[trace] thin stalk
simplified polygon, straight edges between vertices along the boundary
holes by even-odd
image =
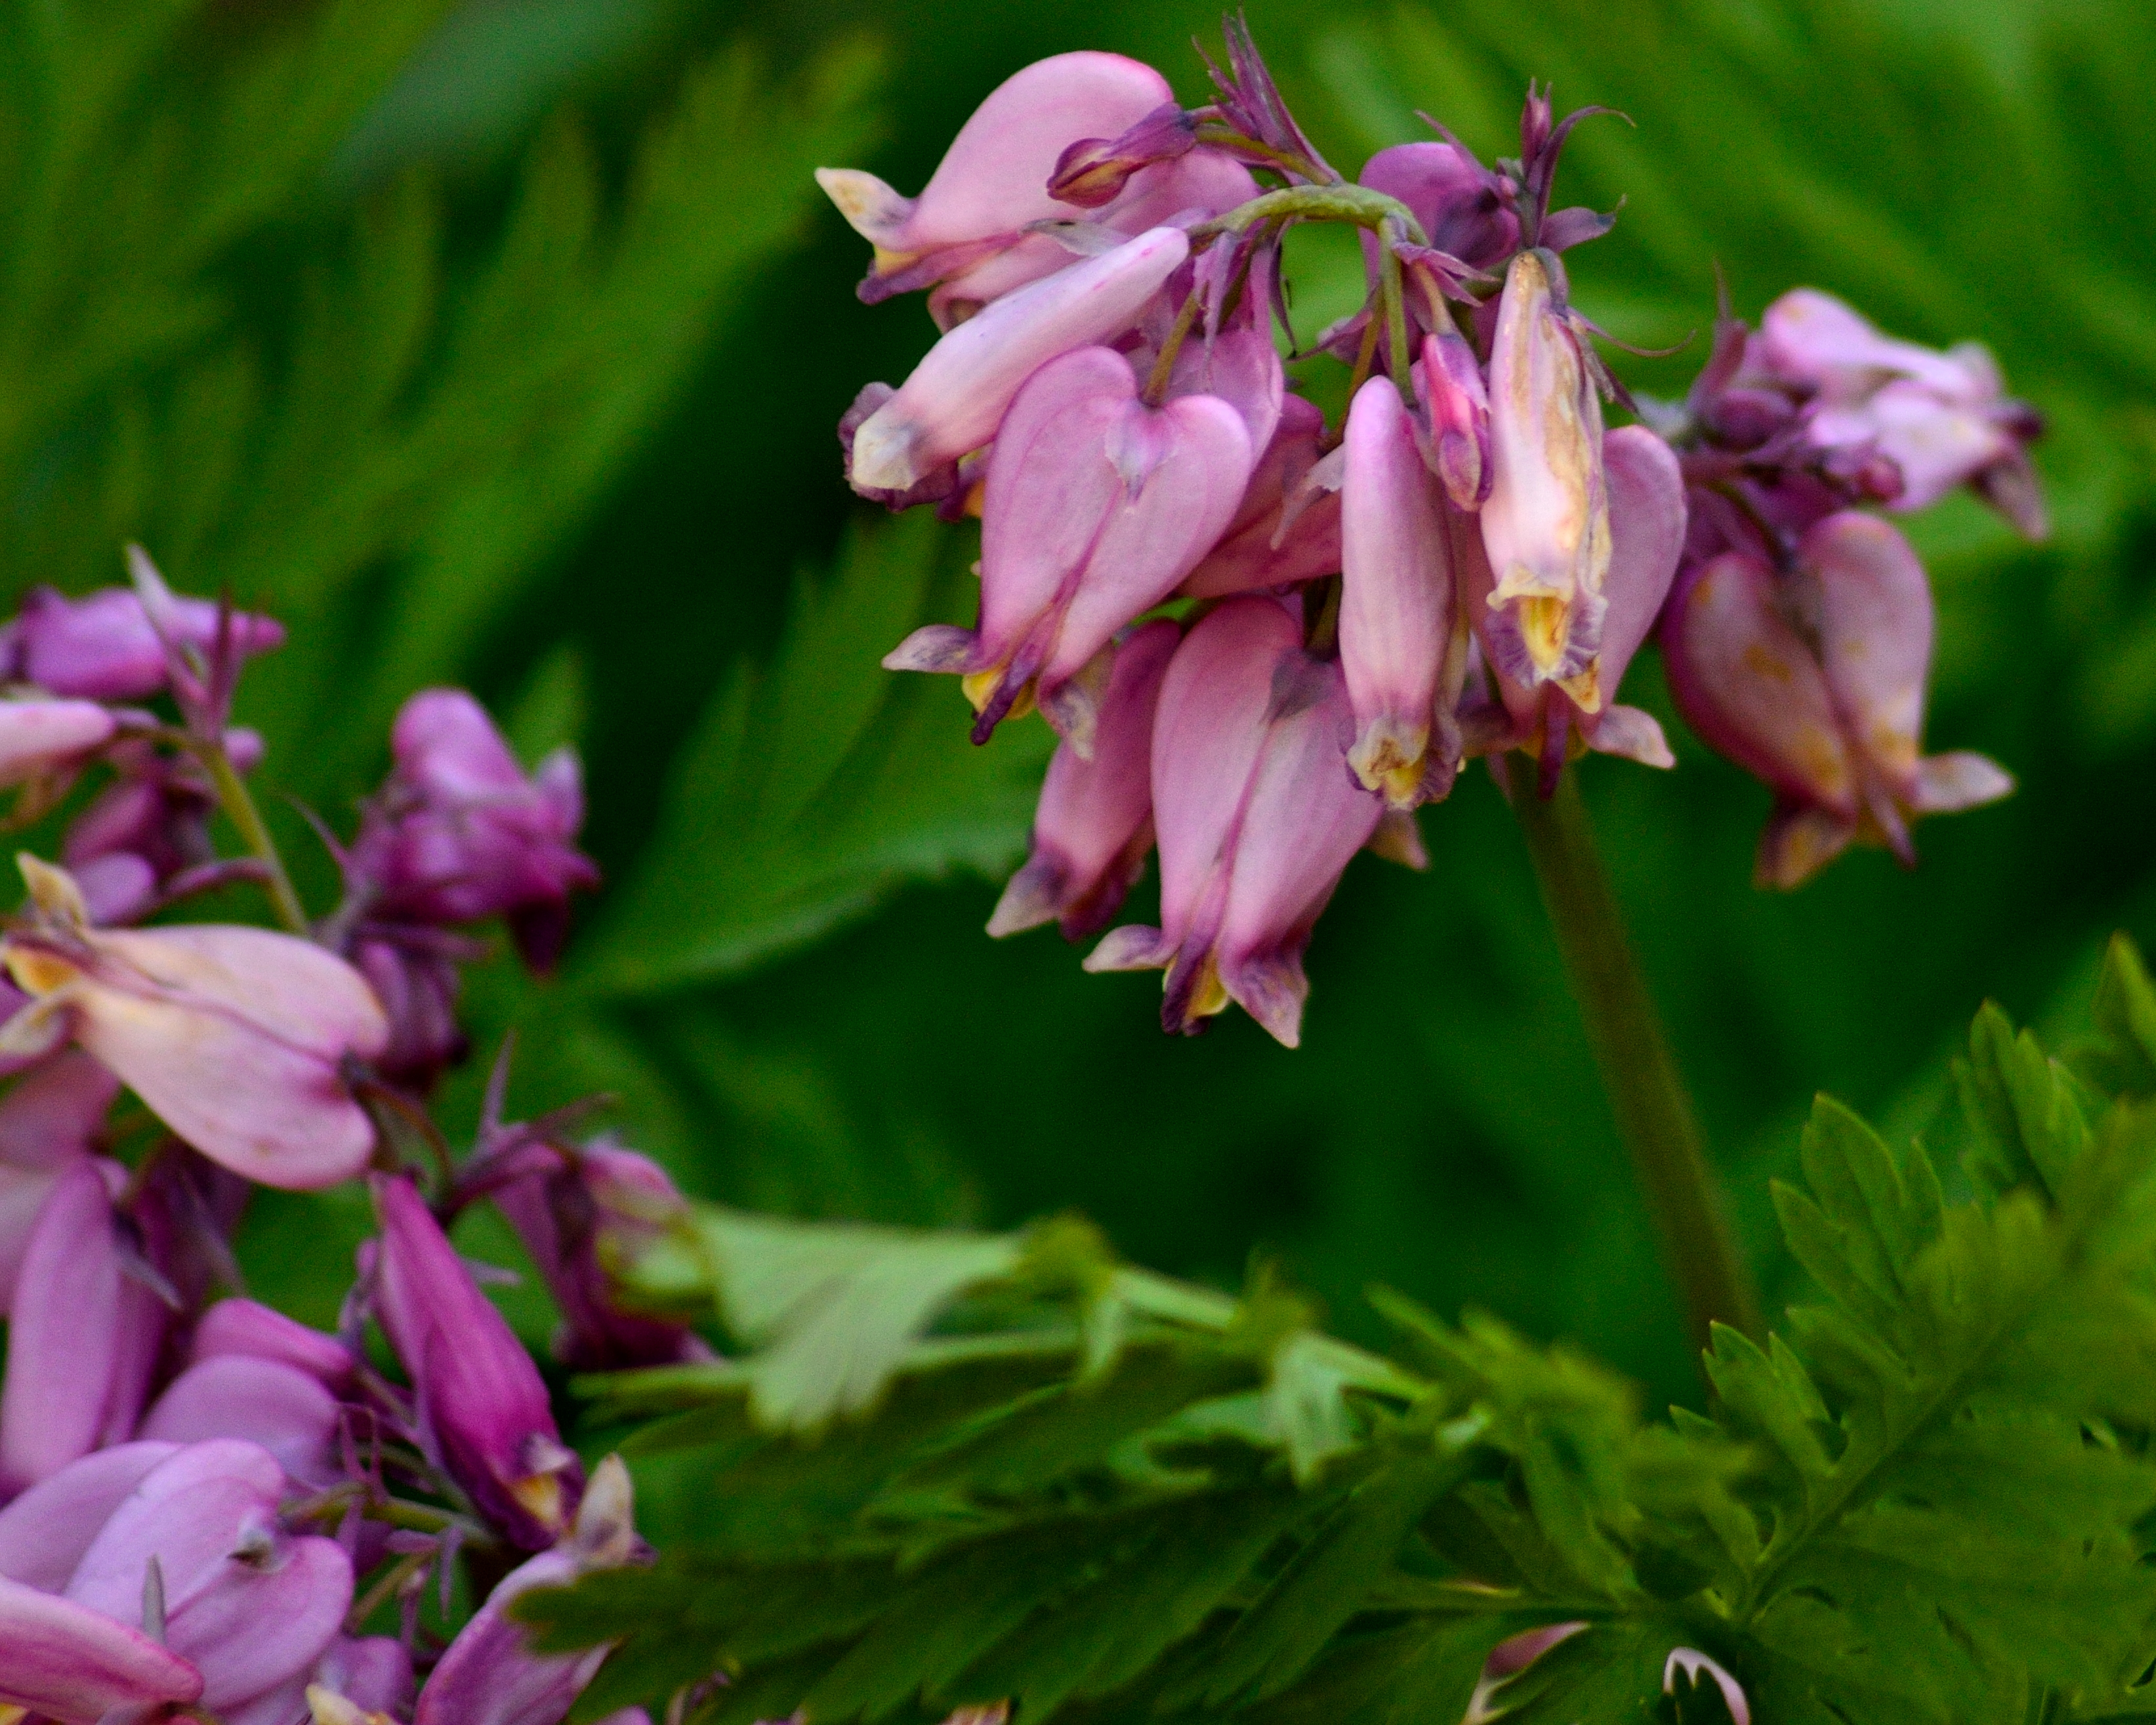
[[[251,795],[220,742],[199,743],[195,751],[210,776],[222,808],[252,855],[263,865],[268,876],[265,886],[276,913],[289,932],[306,937],[312,934],[306,912],[294,888],[274,841]]]
[[[1533,771],[1522,757],[1503,757],[1507,785],[1607,1094],[1686,1309],[1691,1340],[1703,1349],[1717,1322],[1758,1338],[1763,1332],[1749,1272],[1737,1249],[1707,1161],[1697,1117],[1630,942],[1572,771],[1560,775],[1553,797],[1537,796]]]

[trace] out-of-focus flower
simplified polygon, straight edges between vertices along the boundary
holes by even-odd
[[[1296,1045],[1307,985],[1301,962],[1312,929],[1348,862],[1370,839],[1384,809],[1380,798],[1358,788],[1342,767],[1340,737],[1352,733],[1353,716],[1340,666],[1306,654],[1296,615],[1270,598],[1225,600],[1189,634],[1170,663],[1157,711],[1152,748],[1152,790],[1161,862],[1163,927],[1115,929],[1086,961],[1089,971],[1167,968],[1163,1025],[1188,1034],[1233,999],[1286,1046]]]
[[[117,723],[110,711],[91,701],[69,699],[0,699],[0,787],[13,785],[49,773],[71,771],[110,738]]]
[[[79,1051],[67,1050],[49,1056],[24,1072],[0,1101],[0,1317],[12,1307],[21,1261],[39,1209],[60,1175],[86,1158],[120,1087],[108,1070]]]
[[[686,1327],[623,1310],[615,1293],[610,1268],[660,1233],[684,1204],[667,1173],[650,1159],[612,1144],[598,1142],[572,1151],[549,1150],[557,1165],[507,1183],[491,1194],[544,1276],[565,1320],[553,1343],[557,1358],[582,1370],[604,1370],[708,1358],[708,1351]]]
[[[538,970],[551,968],[566,938],[569,895],[598,884],[598,869],[572,845],[584,816],[580,768],[573,750],[557,750],[527,778],[483,707],[464,690],[440,688],[422,691],[404,703],[392,732],[394,767],[388,783],[365,810],[359,834],[343,860],[349,893],[366,920],[449,925],[505,916],[526,962]]]
[[[1390,807],[1409,809],[1448,792],[1459,763],[1459,739],[1452,716],[1465,665],[1465,641],[1454,645],[1455,577],[1430,476],[1417,448],[1414,424],[1393,381],[1382,377],[1368,379],[1353,398],[1346,428],[1342,512],[1343,580],[1338,624],[1340,660],[1356,726],[1347,763],[1366,788],[1382,793]]]
[[[382,1003],[390,1029],[388,1042],[374,1065],[385,1081],[424,1094],[448,1068],[460,1062],[469,1052],[469,1039],[455,1011],[462,984],[461,965],[484,955],[484,947],[465,937],[422,925],[366,923],[356,931],[350,944],[352,959]]]
[[[1496,582],[1478,628],[1486,651],[1502,674],[1528,689],[1553,681],[1589,713],[1604,704],[1594,672],[1605,610],[1604,588],[1610,553],[1608,501],[1601,458],[1603,424],[1594,361],[1562,300],[1562,268],[1549,254],[1527,250],[1515,257],[1507,275],[1492,346],[1490,380],[1491,489],[1480,514],[1484,542]]]
[[[336,1478],[336,1442],[341,1417],[337,1400],[317,1378],[296,1367],[271,1360],[228,1354],[211,1357],[179,1373],[151,1405],[137,1430],[143,1440],[184,1444],[218,1438],[244,1439],[268,1450],[292,1479],[306,1486],[326,1486]]]
[[[2012,778],[1984,757],[1967,752],[1923,757],[1920,742],[1933,628],[1933,601],[1922,567],[1907,543],[1889,523],[1852,511],[1828,516],[1804,537],[1793,573],[1782,577],[1753,557],[1730,552],[1685,573],[1663,619],[1662,639],[1672,694],[1687,721],[1706,742],[1767,783],[1777,793],[1776,809],[1761,839],[1757,870],[1761,885],[1795,886],[1855,840],[1886,844],[1907,864],[1914,860],[1907,824],[1917,815],[1971,808],[2008,794]]]
[[[1050,762],[1036,810],[1028,860],[1009,880],[987,927],[991,936],[1001,937],[1058,920],[1066,938],[1075,940],[1098,931],[1111,919],[1142,871],[1152,843],[1150,764],[1154,715],[1163,679],[1182,633],[1173,622],[1157,621],[1142,627],[1117,644],[1106,691],[1101,697],[1090,760],[1065,741]]]
[[[130,1271],[112,1201],[126,1180],[118,1164],[85,1156],[57,1178],[39,1213],[22,1255],[0,1404],[0,1493],[20,1490],[52,1475],[97,1448],[131,1438],[166,1327],[167,1313],[157,1294]]]
[[[557,1725],[611,1651],[606,1646],[573,1655],[543,1655],[531,1651],[526,1630],[507,1615],[508,1604],[533,1588],[567,1585],[583,1574],[638,1561],[643,1551],[634,1529],[631,1486],[628,1471],[618,1456],[609,1456],[596,1467],[573,1527],[558,1545],[526,1562],[502,1581],[459,1634],[433,1671],[419,1695],[413,1725]]]
[[[105,588],[74,600],[49,587],[38,587],[24,596],[18,618],[0,629],[0,659],[7,680],[32,683],[55,695],[96,702],[142,700],[166,689],[168,679],[167,653],[137,593],[129,588]],[[219,607],[211,601],[180,598],[169,614],[182,639],[201,653],[211,652],[218,639]],[[229,625],[233,646],[243,658],[279,648],[285,639],[283,626],[268,617],[234,612]]]
[[[855,407],[867,409],[850,429],[848,478],[858,492],[890,501],[902,498],[938,470],[990,441],[1021,387],[1043,364],[1069,350],[1117,337],[1136,326],[1146,305],[1189,254],[1187,237],[1178,228],[1162,227],[1000,297],[943,336],[896,392],[873,384]]]
[[[116,1710],[198,1701],[203,1693],[203,1677],[190,1662],[135,1628],[61,1597],[0,1577],[0,1705],[14,1718],[24,1712],[65,1722],[96,1722]]]
[[[1284,397],[1276,429],[1256,464],[1236,513],[1219,538],[1178,590],[1186,597],[1212,598],[1298,583],[1339,572],[1342,561],[1340,496],[1337,483],[1329,487],[1312,479],[1322,457],[1323,418],[1321,410],[1302,397]]]
[[[550,1545],[569,1524],[583,1481],[577,1459],[562,1443],[544,1383],[505,1319],[485,1296],[408,1178],[377,1177],[373,1189],[382,1235],[362,1250],[362,1278],[372,1289],[373,1311],[417,1391],[422,1426],[439,1451],[440,1462],[506,1537],[528,1550]]]
[[[194,1364],[228,1356],[276,1362],[307,1373],[328,1389],[341,1392],[350,1384],[359,1362],[339,1338],[316,1331],[253,1300],[238,1297],[223,1300],[208,1307],[195,1325],[190,1361]]]
[[[357,1638],[340,1637],[323,1655],[292,1706],[276,1720],[265,1719],[261,1725],[297,1725],[304,1714],[315,1725],[393,1725],[408,1714],[415,1685],[410,1656],[398,1641],[382,1637]]]
[[[1804,429],[1811,442],[1828,449],[1871,449],[1894,462],[1902,484],[1889,506],[1903,512],[1926,508],[1959,485],[1969,484],[2032,540],[2046,537],[2049,522],[2025,449],[2043,430],[2042,417],[2026,403],[2007,398],[1996,362],[1984,347],[1970,341],[1943,352],[1887,337],[1844,302],[1816,290],[1799,289],[1784,295],[1767,309],[1753,353],[1771,376],[1818,393]]]
[[[289,1482],[273,1457],[257,1445],[223,1440],[185,1445],[148,1472],[114,1511],[87,1549],[66,1589],[67,1599],[121,1622],[137,1616],[146,1597],[162,1597],[163,1644],[202,1673],[201,1704],[228,1718],[311,1668],[337,1635],[354,1591],[352,1564],[335,1540],[286,1533],[278,1515]]]
[[[983,536],[981,614],[978,631],[934,624],[916,631],[884,660],[887,668],[959,672],[978,714],[973,736],[980,742],[1030,690],[1059,731],[1088,753],[1099,679],[1080,677],[1120,629],[1173,592],[1212,547],[1234,516],[1250,475],[1254,451],[1245,415],[1218,395],[1187,393],[1151,406],[1142,398],[1129,359],[1105,347],[1085,347],[1043,366],[1019,393],[1001,429],[988,469]]]
[[[218,799],[207,773],[192,757],[162,750],[146,739],[130,737],[105,750],[103,758],[115,777],[70,822],[61,843],[61,862],[75,875],[92,907],[94,921],[107,925],[134,920],[167,889],[215,884],[231,876],[239,865],[220,864],[209,828]],[[263,757],[262,739],[254,732],[236,729],[225,733],[226,757],[239,773],[250,773]]]
[[[208,924],[110,931],[92,927],[80,891],[66,872],[25,856],[20,860],[36,912],[33,923],[8,935],[0,952],[15,982],[35,998],[0,1030],[0,1046],[23,1051],[70,1036],[125,1081],[177,1133],[207,1157],[265,1185],[306,1189],[334,1183],[360,1171],[373,1145],[373,1128],[344,1085],[343,1062],[379,1054],[388,1035],[380,1005],[357,973],[332,954],[304,939],[251,927]]]

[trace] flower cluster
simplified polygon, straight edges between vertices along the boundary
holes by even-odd
[[[418,1106],[427,1086],[463,1050],[454,1014],[459,966],[485,950],[475,926],[499,917],[529,963],[551,965],[565,938],[569,896],[597,876],[574,845],[582,807],[575,757],[559,753],[527,778],[480,706],[459,691],[423,692],[397,718],[393,774],[341,845],[344,903],[319,923],[305,917],[244,783],[262,744],[228,720],[244,661],[282,640],[273,621],[172,594],[138,552],[133,584],[74,599],[37,591],[1,634],[0,761],[19,826],[54,818],[59,862],[21,857],[29,901],[0,935],[6,1091],[0,1096],[0,1311],[8,1334],[0,1396],[0,1720],[207,1719],[241,1725],[559,1725],[605,1655],[541,1656],[506,1610],[521,1591],[648,1558],[634,1531],[629,1475],[617,1457],[587,1469],[563,1440],[546,1382],[444,1231],[466,1206],[491,1201],[521,1236],[565,1317],[557,1352],[581,1368],[650,1364],[710,1357],[687,1329],[620,1308],[608,1266],[678,1212],[681,1200],[658,1166],[608,1141],[575,1142],[576,1111],[526,1124],[501,1119],[502,1069],[471,1154],[454,1159]],[[244,1296],[231,1244],[253,1183],[302,1189],[365,1178],[378,1228],[361,1248],[338,1332],[316,1332]],[[251,881],[271,889],[290,929],[167,920],[199,895]],[[418,1134],[434,1152],[426,1188],[395,1149]],[[221,859],[214,844],[220,810],[256,854]],[[446,1614],[459,1573],[479,1607],[459,1626]]]
[[[1609,230],[1610,216],[1550,205],[1559,154],[1575,123],[1530,90],[1517,159],[1486,165],[1450,136],[1382,150],[1350,183],[1311,147],[1238,22],[1209,104],[1185,109],[1153,69],[1108,54],[1070,53],[1027,67],[987,97],[916,199],[857,171],[823,170],[824,187],[875,250],[864,300],[925,287],[941,338],[901,387],[867,387],[839,424],[849,481],[865,498],[981,520],[978,622],[917,629],[884,663],[961,678],[977,740],[1036,709],[1059,735],[1025,861],[989,923],[998,935],[1054,921],[1074,940],[1107,927],[1152,850],[1160,853],[1160,924],[1113,929],[1086,961],[1089,969],[1163,968],[1167,1029],[1189,1033],[1232,1000],[1292,1046],[1306,991],[1301,957],[1316,919],[1358,850],[1419,861],[1414,810],[1448,794],[1466,758],[1527,755],[1543,795],[1583,751],[1675,763],[1658,721],[1616,698],[1630,659],[1657,639],[1680,711],[1707,743],[1767,782],[1778,800],[1760,854],[1763,880],[1791,886],[1854,839],[1887,844],[1907,861],[1912,819],[2004,795],[2011,780],[1981,757],[1919,752],[1933,618],[1926,576],[1904,539],[1866,505],[1916,509],[1966,484],[2034,535],[2044,522],[2024,448],[2041,428],[1975,347],[1942,353],[1882,336],[1838,301],[1802,290],[1775,303],[1756,336],[1728,318],[1686,405],[1635,401],[1607,371],[1569,292],[1563,253]],[[1368,299],[1315,344],[1353,367],[1337,424],[1288,383],[1281,238],[1301,222],[1349,223],[1362,231]]]

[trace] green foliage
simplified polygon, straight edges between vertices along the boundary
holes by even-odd
[[[1980,1144],[1958,1198],[1920,1143],[1897,1153],[1846,1107],[1821,1097],[1803,1140],[1804,1186],[1775,1192],[1790,1249],[1818,1290],[1763,1346],[1724,1329],[1707,1358],[1711,1412],[1645,1420],[1633,1388],[1584,1358],[1532,1345],[1486,1316],[1449,1325],[1395,1294],[1377,1296],[1401,1344],[1394,1362],[1326,1339],[1264,1278],[1235,1301],[1132,1271],[1073,1222],[1004,1237],[780,1223],[706,1209],[636,1270],[644,1299],[711,1317],[738,1356],[725,1365],[625,1374],[584,1386],[617,1419],[665,1409],[629,1446],[691,1468],[705,1502],[696,1532],[649,1570],[598,1576],[520,1608],[555,1647],[619,1640],[586,1715],[727,1673],[697,1718],[914,1719],[1010,1699],[1027,1718],[1381,1722],[1460,1717],[1497,1641],[1537,1624],[1584,1625],[1487,1697],[1491,1717],[1525,1722],[1726,1719],[1713,1680],[1664,1681],[1673,1649],[1705,1651],[1744,1685],[1755,1719],[1784,1722],[2097,1720],[2155,1711],[2156,1557],[2156,1105],[2098,1095],[1988,1007],[1974,1028],[1962,1090]],[[2100,1017],[2118,1024],[2148,994],[2138,957],[2121,941],[2102,979]]]

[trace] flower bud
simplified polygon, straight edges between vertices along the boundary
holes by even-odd
[[[1888,523],[1852,511],[1827,516],[1804,536],[1793,574],[1784,578],[1744,552],[1728,552],[1685,573],[1661,624],[1671,693],[1687,722],[1710,745],[1774,789],[1777,807],[1761,841],[1757,872],[1760,884],[1788,888],[1799,884],[1855,840],[1887,845],[1906,864],[1914,860],[1907,823],[1914,815],[1974,807],[2009,793],[2013,780],[1984,757],[1962,753],[1923,757],[1918,749],[1933,633],[1932,598],[1922,567],[1906,542]]]
[[[908,199],[875,177],[857,170],[819,168],[818,182],[850,225],[875,247],[874,263],[860,296],[870,302],[944,279],[1019,241],[1028,223],[1068,214],[1068,206],[1049,191],[1049,182],[1074,141],[1116,136],[1173,100],[1171,87],[1157,70],[1119,54],[1081,51],[1052,56],[1020,69],[993,91],[963,126],[920,197]]]
[[[413,1725],[557,1725],[606,1658],[609,1646],[567,1655],[542,1655],[531,1650],[527,1631],[507,1615],[507,1607],[519,1595],[534,1588],[567,1585],[582,1574],[636,1561],[641,1548],[633,1530],[630,1477],[619,1456],[609,1456],[596,1468],[573,1530],[559,1545],[527,1561],[503,1580],[458,1635],[429,1676],[418,1699]]]
[[[270,1307],[243,1297],[231,1297],[209,1307],[195,1325],[190,1362],[198,1365],[213,1358],[235,1357],[275,1362],[307,1373],[328,1389],[341,1392],[349,1387],[359,1362],[339,1338],[311,1328]]]
[[[0,1707],[67,1721],[95,1721],[117,1709],[196,1702],[203,1695],[203,1676],[185,1659],[134,1628],[64,1598],[0,1577]]]
[[[1196,118],[1171,99],[1114,137],[1085,137],[1068,146],[1060,154],[1045,189],[1057,201],[1091,210],[1114,203],[1135,173],[1146,167],[1183,157],[1196,146]]]
[[[1106,925],[1141,873],[1152,845],[1150,757],[1155,707],[1168,665],[1182,636],[1178,625],[1164,620],[1147,624],[1119,644],[1099,711],[1091,760],[1081,757],[1068,740],[1059,745],[1043,783],[1027,861],[1008,884],[987,927],[998,937],[1058,920],[1066,939],[1080,939]]]
[[[93,702],[74,700],[0,699],[0,787],[17,784],[49,773],[74,770],[87,755],[109,740],[116,726],[111,713]]]
[[[1338,572],[1342,562],[1339,487],[1315,483],[1312,475],[1322,456],[1323,418],[1321,409],[1302,397],[1288,395],[1281,403],[1278,425],[1253,472],[1237,512],[1219,541],[1178,590],[1184,597],[1212,598],[1295,583]]]
[[[48,1477],[98,1447],[131,1437],[166,1325],[166,1312],[155,1293],[127,1271],[112,1200],[126,1180],[118,1164],[84,1157],[57,1179],[42,1209],[23,1253],[0,1394],[0,1491],[21,1489]]]
[[[378,1245],[362,1258],[362,1277],[372,1281],[375,1314],[417,1392],[421,1417],[447,1469],[484,1512],[514,1543],[530,1550],[549,1545],[567,1524],[583,1480],[573,1454],[562,1446],[543,1382],[527,1353],[480,1287],[408,1178],[377,1177],[372,1186],[382,1230]]]
[[[1339,615],[1339,655],[1356,726],[1347,763],[1366,788],[1381,793],[1393,809],[1409,809],[1449,789],[1459,761],[1457,736],[1446,737],[1465,649],[1457,658],[1453,691],[1440,698],[1453,634],[1454,578],[1430,476],[1416,446],[1414,423],[1391,380],[1378,376],[1365,382],[1351,403],[1346,429],[1342,513],[1343,580]]]
[[[167,651],[134,589],[117,587],[103,588],[80,599],[69,599],[50,587],[38,587],[24,597],[18,619],[0,633],[0,661],[11,661],[10,676],[59,695],[95,702],[144,700],[165,690],[169,677]],[[205,654],[213,648],[218,634],[218,605],[199,598],[173,599],[169,620],[184,643]],[[285,636],[282,625],[267,617],[234,612],[230,624],[234,645],[242,656],[253,656],[280,646]]]
[[[1422,359],[1414,370],[1414,381],[1430,426],[1426,459],[1454,505],[1460,510],[1478,510],[1489,496],[1493,478],[1490,447],[1490,409],[1484,381],[1472,348],[1461,336],[1450,331],[1424,338]]]
[[[1083,347],[1043,366],[1014,402],[989,465],[983,520],[980,624],[976,632],[937,625],[917,631],[883,661],[888,669],[959,671],[979,714],[973,737],[983,742],[1031,685],[1041,706],[1083,754],[1091,752],[1091,684],[1064,691],[1127,624],[1168,596],[1212,547],[1233,516],[1249,479],[1253,452],[1245,418],[1226,401],[1206,393],[1174,397],[1155,408],[1141,398],[1129,360],[1105,347]]]
[[[12,1307],[22,1259],[43,1202],[61,1175],[86,1158],[117,1093],[119,1084],[108,1070],[79,1051],[65,1051],[49,1056],[23,1073],[0,1103],[0,1317]]]
[[[1390,146],[1370,157],[1358,178],[1361,186],[1399,199],[1415,215],[1432,247],[1478,268],[1492,268],[1515,252],[1519,244],[1519,223],[1503,177],[1486,168],[1465,147],[1453,142],[1425,141]]]
[[[1610,552],[1608,505],[1601,461],[1602,420],[1594,362],[1562,301],[1559,266],[1550,254],[1528,250],[1514,258],[1503,292],[1492,347],[1490,382],[1491,487],[1481,514],[1483,539],[1496,581],[1481,633],[1486,649],[1504,674],[1528,687],[1554,681],[1589,712],[1602,706],[1594,667],[1604,622],[1604,584]]]
[[[906,491],[938,468],[990,441],[1021,387],[1045,362],[1074,348],[1117,336],[1135,326],[1146,304],[1188,255],[1188,240],[1178,228],[1163,227],[1003,296],[943,336],[901,386],[853,430],[848,479],[864,495]]]
[[[415,1685],[410,1656],[398,1641],[385,1637],[340,1637],[325,1651],[302,1690],[297,1703],[279,1720],[264,1722],[264,1725],[292,1725],[303,1711],[311,1715],[312,1725],[393,1725],[408,1714]]]
[[[344,1086],[343,1062],[380,1053],[388,1034],[380,1006],[362,979],[344,962],[305,939],[251,927],[194,924],[137,930],[96,930],[69,875],[28,856],[19,859],[38,910],[34,924],[0,942],[0,958],[33,1001],[0,1029],[0,1045],[27,1048],[69,1034],[121,1079],[178,1135],[209,1158],[264,1184],[304,1190],[334,1183],[360,1171],[373,1146],[372,1126]]]
[[[1166,968],[1165,1029],[1188,1034],[1235,1000],[1286,1046],[1296,1046],[1307,985],[1301,962],[1312,929],[1347,864],[1376,831],[1383,803],[1357,785],[1342,765],[1339,737],[1352,732],[1353,715],[1340,667],[1308,655],[1294,613],[1270,598],[1225,600],[1192,630],[1169,665],[1156,715],[1152,776],[1162,872],[1162,927],[1124,927],[1111,932],[1085,963],[1088,971]]]

